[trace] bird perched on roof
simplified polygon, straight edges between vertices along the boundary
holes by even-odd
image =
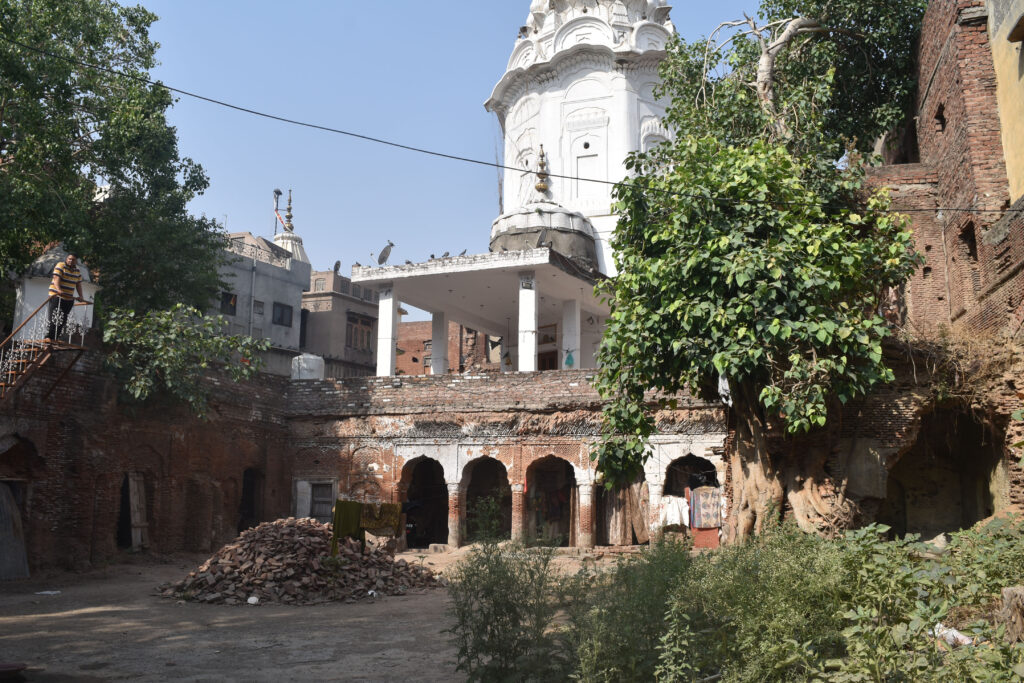
[[[463,249],[459,254],[460,258],[462,256],[465,256],[467,252],[467,249]]]
[[[358,262],[354,262],[353,266],[356,267],[362,267],[360,263]]]
[[[338,276],[341,266],[341,261],[339,260],[335,262],[333,269],[333,273]]]
[[[436,258],[436,257],[433,253],[431,254],[430,255],[430,260],[435,260]]]
[[[389,239],[387,245],[381,250],[380,255],[377,260],[378,265],[384,265],[387,261],[391,253],[393,247],[396,246]]]
[[[405,261],[405,265],[413,265],[413,263],[411,260],[407,259]]]
[[[442,259],[449,258],[450,254],[450,252],[449,251],[445,251],[442,255],[441,257]]]

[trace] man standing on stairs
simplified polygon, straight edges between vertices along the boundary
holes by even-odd
[[[49,289],[50,298],[48,315],[49,319],[49,326],[45,341],[49,344],[63,336],[68,318],[76,300],[75,293],[77,289],[77,301],[85,301],[82,288],[82,275],[77,266],[77,257],[73,254],[68,254],[65,260],[57,264],[54,268],[52,280]]]

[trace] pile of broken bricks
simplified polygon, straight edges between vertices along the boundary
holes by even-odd
[[[311,519],[288,518],[262,524],[244,532],[233,542],[225,546],[181,581],[161,587],[163,596],[212,604],[257,604],[268,602],[295,605],[307,605],[335,601],[351,602],[389,595],[401,595],[411,590],[443,586],[445,582],[423,566],[397,560],[383,548],[361,548],[360,542],[341,538],[337,557],[330,557],[331,527]]]

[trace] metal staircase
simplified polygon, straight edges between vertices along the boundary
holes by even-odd
[[[69,355],[63,352],[73,352],[75,355],[47,391],[43,398],[47,398],[75,364],[85,351],[84,342],[85,329],[70,316],[65,327],[65,334],[59,339],[45,340],[51,320],[44,310],[48,308],[49,298],[17,327],[7,339],[0,343],[0,407],[28,383],[38,369],[57,360],[58,356]],[[76,306],[91,305],[91,302],[77,302]]]

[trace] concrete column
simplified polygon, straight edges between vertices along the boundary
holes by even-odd
[[[595,533],[593,507],[594,484],[590,483],[585,483],[578,486],[579,508],[579,522],[578,547],[583,548],[593,548],[595,544]]]
[[[461,544],[461,535],[462,513],[460,501],[460,486],[457,482],[453,483],[447,483],[448,493],[448,545],[453,548],[458,548]]]
[[[568,300],[563,303],[563,308],[561,338],[561,369],[577,369],[582,367],[581,330],[581,308],[579,300]]]
[[[512,496],[512,501],[511,540],[514,542],[524,542],[526,539],[526,503],[525,488],[523,484],[511,484]]]
[[[518,360],[518,371],[523,372],[532,372],[537,370],[537,333],[538,321],[536,280],[534,271],[519,272],[520,285],[519,289]]]
[[[378,335],[377,352],[377,376],[391,377],[395,374],[399,302],[392,285],[385,285],[379,291]]]
[[[444,312],[434,312],[432,316],[431,357],[431,374],[438,375],[447,374],[449,369],[448,326],[448,315]]]

